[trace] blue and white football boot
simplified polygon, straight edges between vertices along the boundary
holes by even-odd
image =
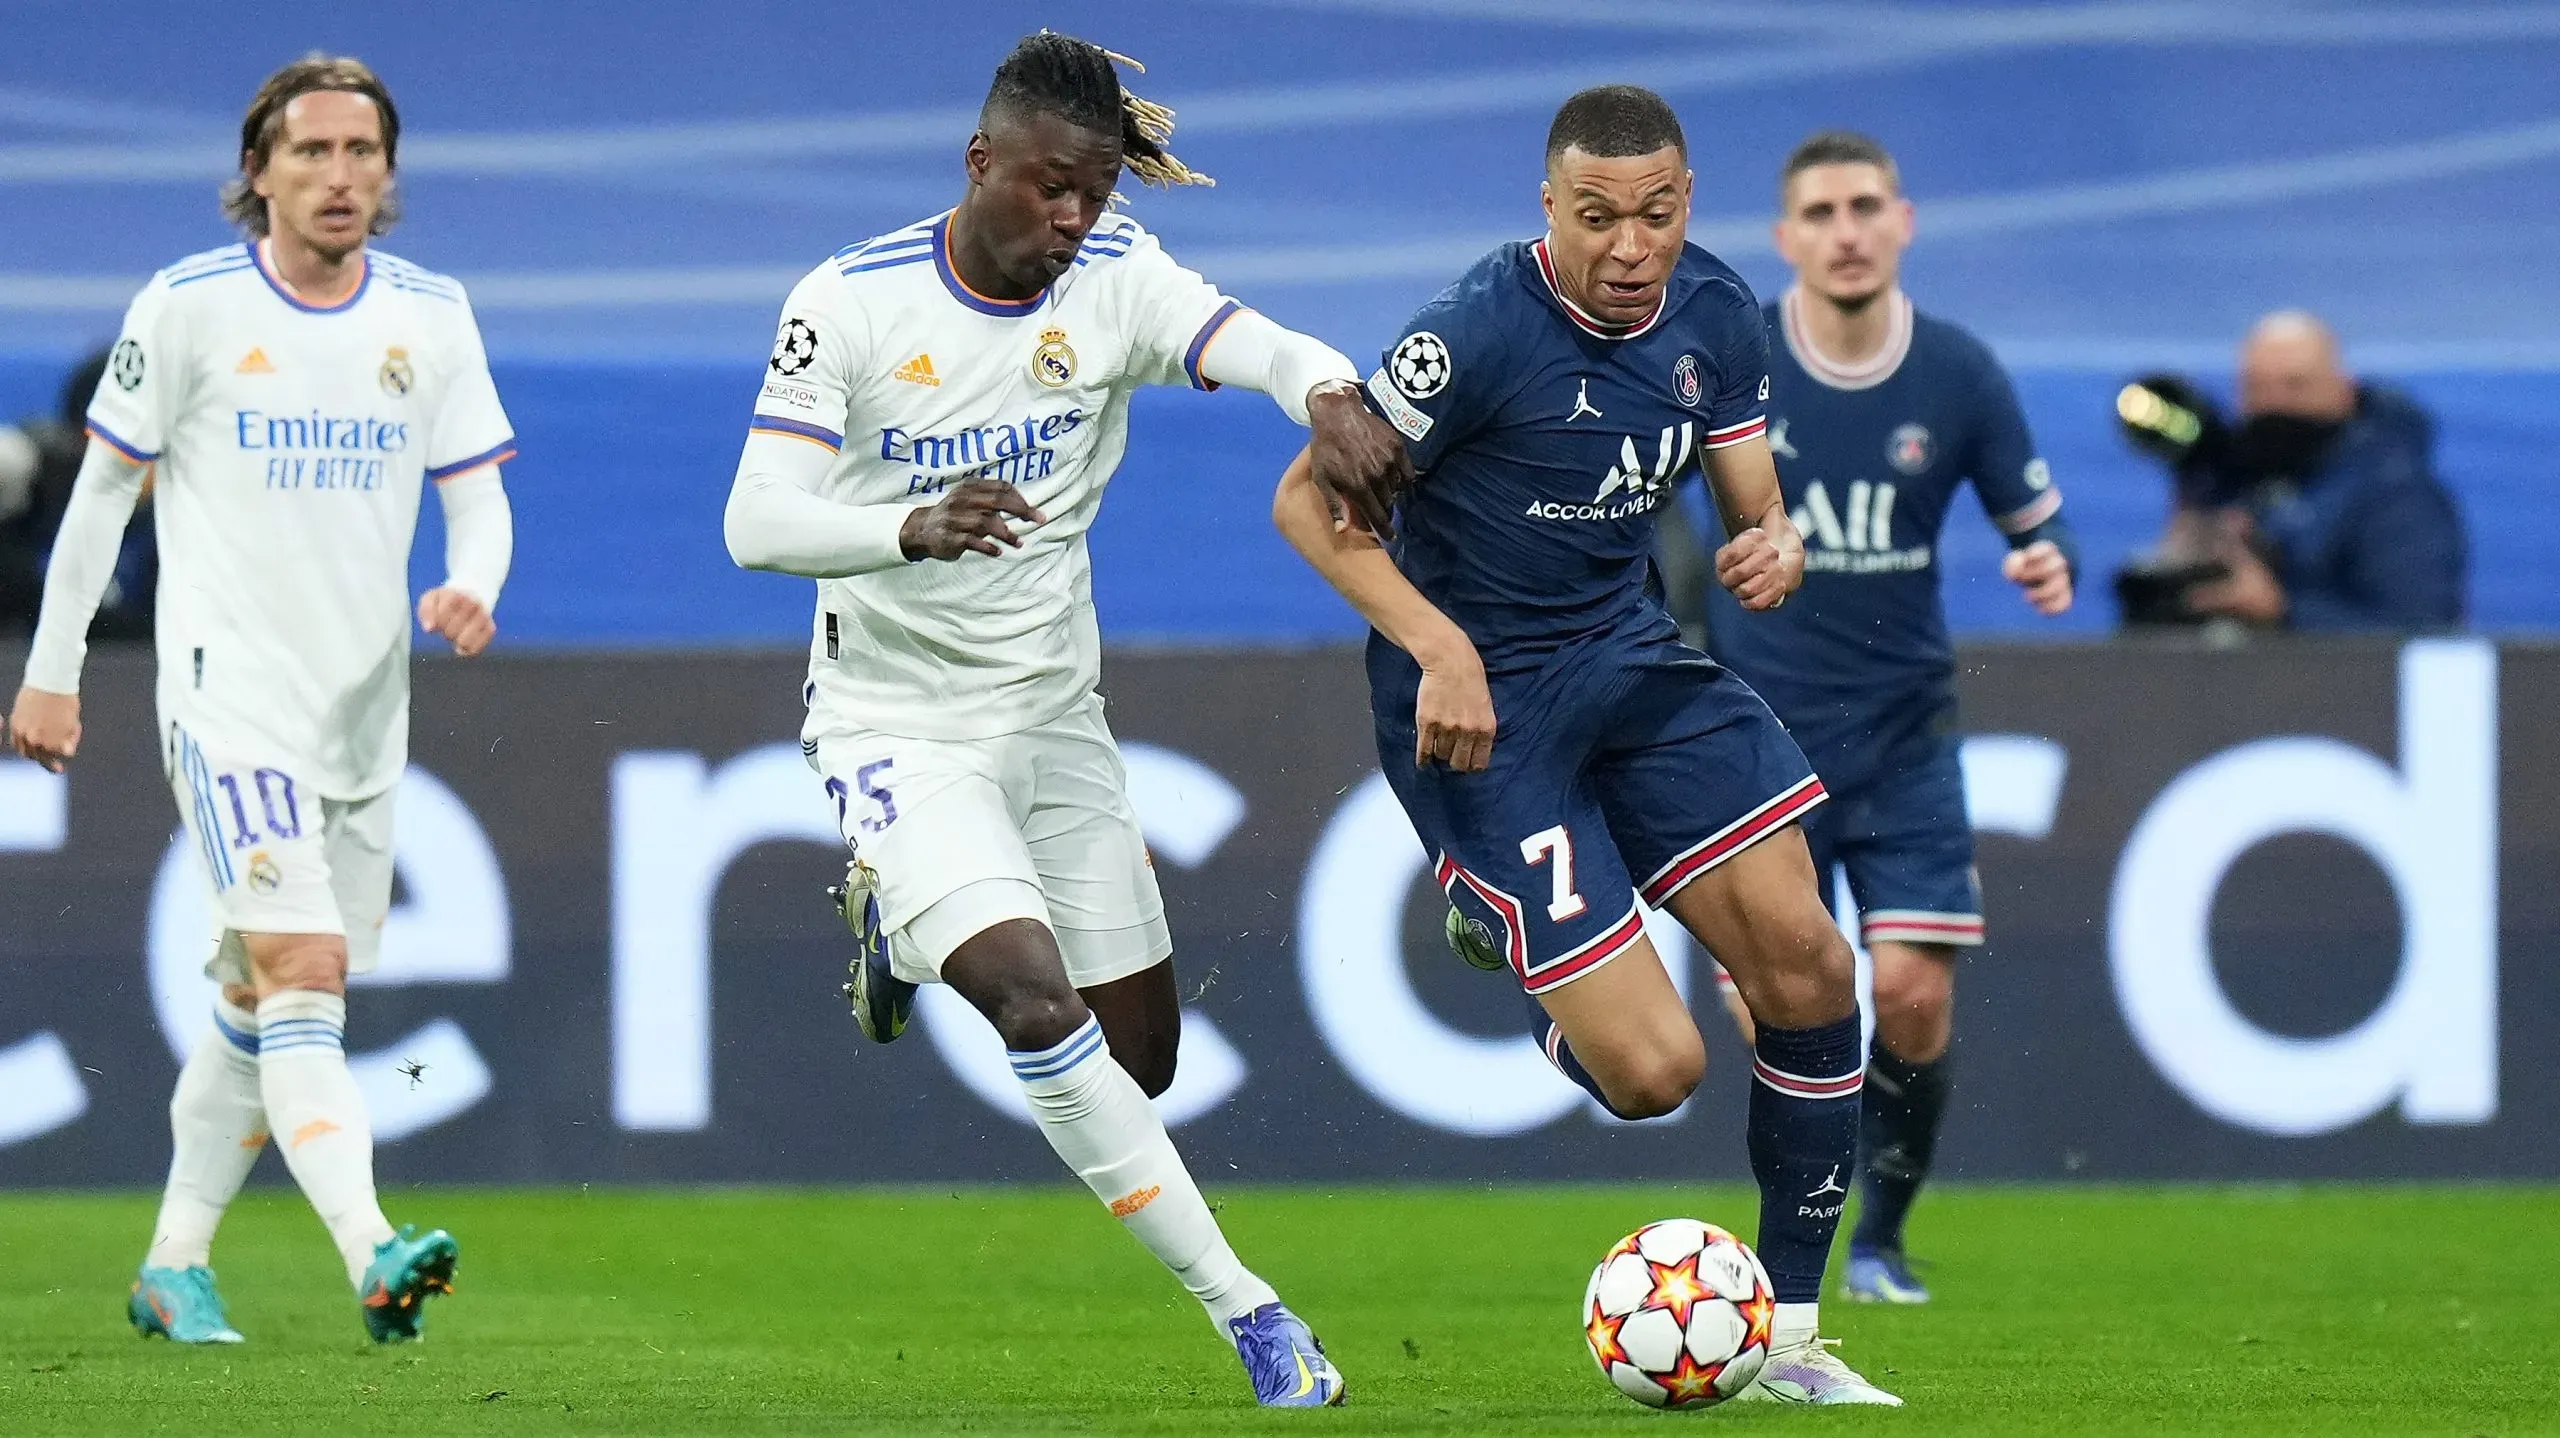
[[[1305,1324],[1279,1302],[1263,1304],[1244,1317],[1230,1320],[1228,1326],[1240,1357],[1254,1385],[1257,1401],[1264,1407],[1316,1407],[1340,1405],[1347,1389],[1342,1375],[1324,1354],[1322,1344]]]
[[[1910,1261],[1900,1250],[1851,1246],[1843,1284],[1844,1295],[1852,1301],[1904,1305],[1928,1304],[1932,1294],[1914,1272]]]
[[[864,1036],[874,1042],[886,1044],[901,1036],[910,1021],[918,986],[895,976],[891,969],[888,934],[883,925],[878,898],[878,876],[867,863],[856,857],[849,861],[845,881],[827,890],[830,899],[855,939],[855,952],[848,966],[850,977],[842,991]]]
[[[244,1341],[244,1336],[230,1326],[210,1268],[198,1265],[185,1268],[143,1267],[132,1287],[128,1302],[128,1317],[138,1332],[146,1338],[155,1334],[181,1344],[236,1344]]]

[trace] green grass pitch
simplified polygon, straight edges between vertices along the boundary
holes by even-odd
[[[231,1214],[215,1257],[243,1348],[186,1350],[134,1337],[120,1311],[153,1204],[140,1194],[0,1197],[0,1434],[1086,1432],[1561,1433],[1748,1429],[1928,1433],[2516,1433],[2560,1431],[2560,1190],[2543,1187],[1951,1188],[1923,1200],[1914,1246],[1934,1258],[1939,1303],[1917,1311],[1826,1305],[1846,1357],[1910,1401],[1900,1413],[1738,1408],[1660,1415],[1629,1405],[1596,1374],[1581,1344],[1575,1310],[1589,1267],[1613,1239],[1652,1218],[1687,1213],[1750,1229],[1749,1195],[1728,1187],[1239,1189],[1218,1195],[1237,1246],[1324,1335],[1351,1383],[1349,1408],[1306,1415],[1256,1411],[1231,1351],[1155,1264],[1081,1193],[1064,1190],[402,1190],[388,1196],[395,1219],[450,1226],[463,1243],[458,1295],[434,1305],[423,1345],[371,1348],[317,1222],[290,1191],[254,1190]]]

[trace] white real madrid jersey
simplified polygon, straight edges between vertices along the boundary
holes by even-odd
[[[137,461],[154,464],[153,501],[161,566],[156,612],[160,712],[211,748],[292,761],[327,798],[361,798],[391,788],[406,763],[409,637],[408,558],[426,479],[446,479],[511,456],[514,446],[470,307],[459,283],[383,253],[369,252],[356,291],[335,306],[308,305],[276,279],[258,247],[232,244],[163,269],[134,300],[87,419],[91,434]]]
[[[1128,396],[1141,385],[1215,386],[1199,373],[1200,355],[1240,305],[1170,258],[1134,219],[1106,214],[1064,274],[1036,299],[1012,303],[975,294],[950,262],[945,214],[842,251],[814,269],[791,293],[751,426],[758,431],[800,438],[837,452],[817,494],[845,505],[932,504],[954,483],[982,477],[1012,482],[1048,522],[1016,529],[1023,546],[994,557],[973,554],[820,581],[810,674],[816,701],[872,730],[919,737],[981,740],[1059,717],[1094,688],[1100,669],[1086,538],[1105,486],[1125,452]]]

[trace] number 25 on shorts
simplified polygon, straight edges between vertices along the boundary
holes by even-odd
[[[838,814],[840,830],[856,821],[864,831],[876,834],[886,830],[899,816],[892,791],[878,778],[893,767],[894,759],[882,759],[862,766],[855,773],[853,787],[850,791],[843,780],[831,777],[826,780],[825,789],[834,800]],[[856,789],[868,801],[873,812],[866,812],[857,822],[850,813],[851,795]]]

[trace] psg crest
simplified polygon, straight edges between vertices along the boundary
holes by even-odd
[[[1917,475],[1927,468],[1933,458],[1933,443],[1929,431],[1917,423],[1908,423],[1896,428],[1889,437],[1886,453],[1889,463],[1903,475]]]
[[[1676,398],[1683,406],[1695,406],[1703,394],[1698,363],[1693,354],[1683,353],[1675,363],[1672,370],[1672,381]]]

